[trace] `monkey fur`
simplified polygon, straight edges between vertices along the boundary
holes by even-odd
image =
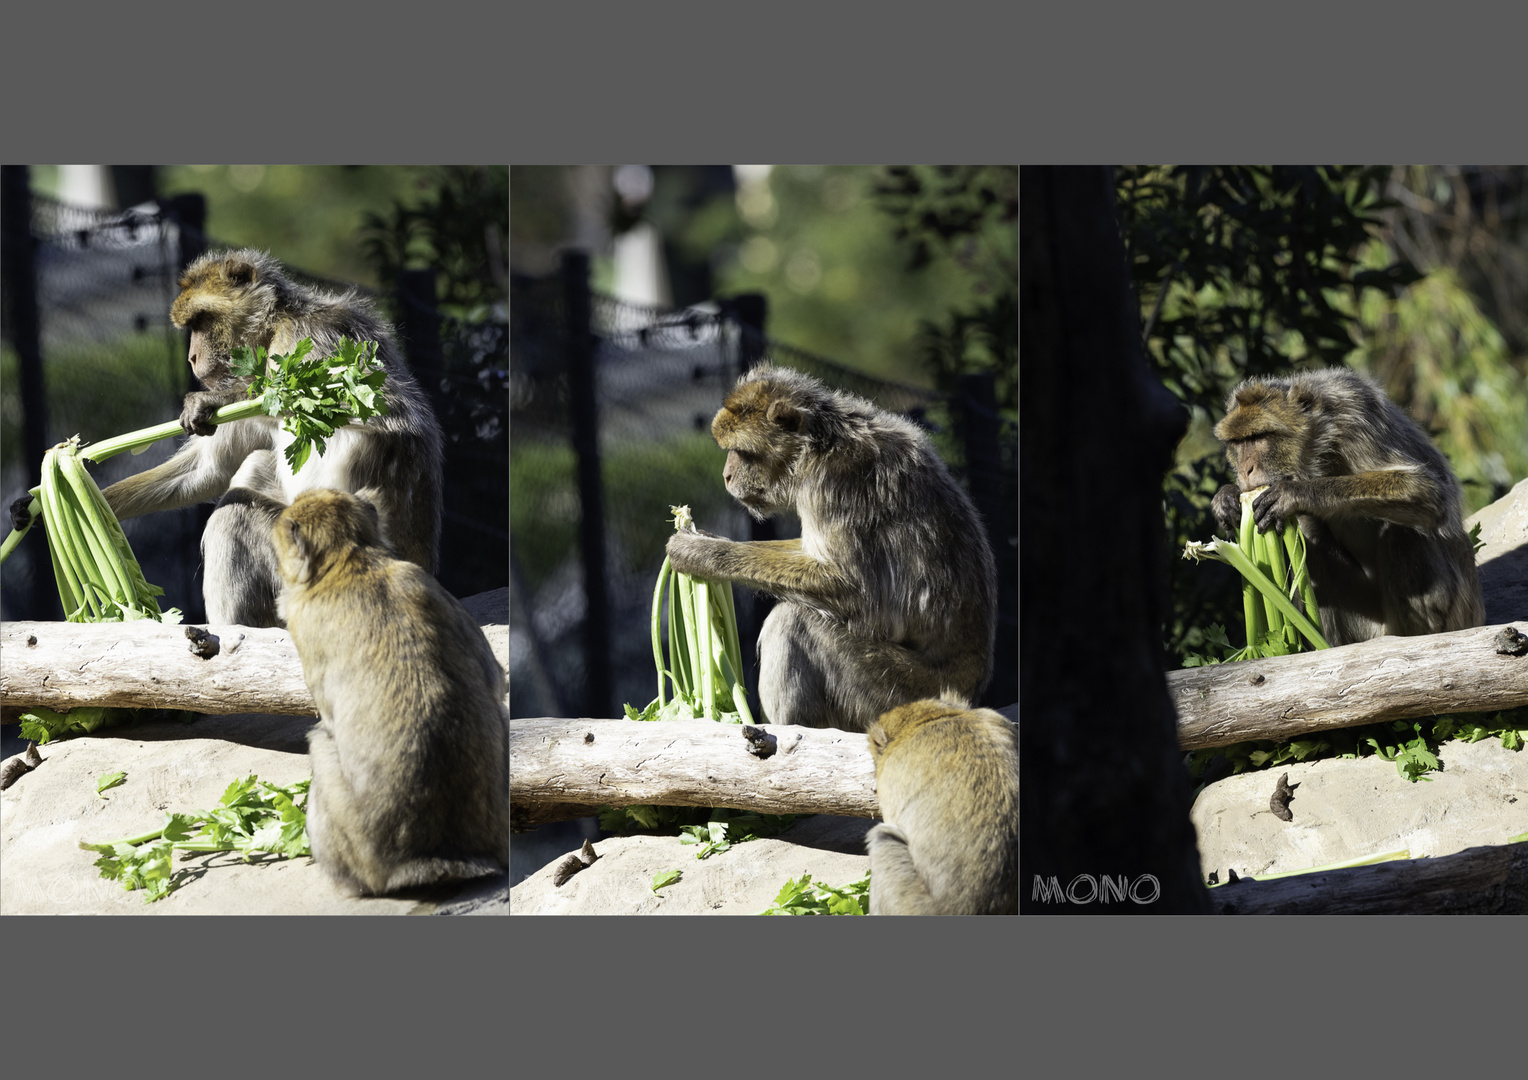
[[[995,711],[969,708],[965,701],[949,695],[942,698],[916,701],[890,710],[871,724],[866,735],[875,764],[878,802],[883,823],[873,827],[867,836],[871,872],[869,904],[871,915],[1018,914],[1018,748],[1016,727]]]
[[[727,490],[757,519],[792,510],[802,522],[799,540],[741,542],[696,532],[675,533],[666,548],[675,569],[707,579],[734,581],[780,598],[761,629],[758,644],[761,706],[770,722],[863,731],[879,714],[896,705],[951,689],[975,699],[990,680],[995,623],[995,564],[979,514],[918,427],[851,394],[833,391],[801,373],[763,363],[743,375],[714,418],[712,435],[727,454],[723,475]]]
[[[308,737],[313,777],[308,797],[307,826],[313,857],[346,891],[367,895],[502,872],[508,867],[508,727],[505,674],[481,630],[461,604],[417,564],[392,557],[383,545],[374,507],[346,492],[322,489],[303,493],[281,514],[272,532],[283,580],[282,609],[321,719]]]
[[[206,389],[186,395],[180,423],[191,437],[169,461],[105,488],[104,495],[119,520],[216,499],[217,505],[203,534],[204,595],[209,623],[278,626],[277,604],[280,582],[269,537],[276,517],[300,492],[319,487],[373,491],[385,538],[397,555],[433,571],[438,563],[444,440],[428,400],[407,368],[388,328],[357,293],[333,294],[295,282],[271,255],[250,248],[203,255],[186,268],[170,313],[173,324],[190,332],[189,364]],[[343,427],[293,475],[283,453],[292,438],[273,417],[260,416],[215,426],[208,419],[219,407],[247,398],[247,385],[230,371],[230,351],[240,345],[286,354],[304,337],[312,338],[315,356],[333,355],[340,338],[375,341],[387,374],[384,390],[390,414]]]
[[[1219,524],[1234,536],[1240,520],[1239,492],[1269,486],[1252,505],[1257,529],[1281,528],[1285,518],[1296,515],[1307,544],[1307,565],[1316,594],[1324,637],[1334,646],[1386,635],[1418,635],[1480,626],[1484,621],[1484,604],[1472,548],[1462,522],[1460,487],[1446,460],[1423,431],[1370,380],[1350,369],[1332,368],[1278,378],[1246,379],[1229,394],[1226,415],[1213,431],[1224,444],[1236,482],[1218,491],[1212,505]]]

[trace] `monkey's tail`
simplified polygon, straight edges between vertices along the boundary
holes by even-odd
[[[399,865],[392,870],[383,893],[412,887],[425,886],[504,873],[507,868],[504,863],[490,857],[454,859],[432,857],[410,860]]]

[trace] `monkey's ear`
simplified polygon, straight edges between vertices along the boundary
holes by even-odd
[[[804,415],[801,410],[789,402],[777,400],[769,404],[766,415],[767,420],[784,430],[790,432],[799,432],[804,424]]]
[[[889,742],[889,735],[878,720],[871,723],[867,729],[867,739],[873,756],[878,758],[883,754]]]
[[[252,263],[242,259],[236,259],[230,258],[225,262],[224,267],[227,280],[232,284],[241,286],[251,284],[256,278],[256,268]]]
[[[1288,399],[1304,412],[1309,413],[1317,410],[1321,403],[1320,395],[1307,386],[1298,384],[1290,388]]]
[[[297,521],[284,517],[279,524],[287,531],[292,550],[295,556],[296,568],[295,581],[299,584],[306,584],[311,580],[313,573],[311,546]]]

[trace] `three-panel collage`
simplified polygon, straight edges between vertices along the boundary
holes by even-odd
[[[623,165],[6,165],[0,173],[0,915],[854,915],[1507,913],[1528,909],[1528,167],[1406,166]]]

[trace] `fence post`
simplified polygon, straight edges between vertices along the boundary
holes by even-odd
[[[45,384],[41,353],[34,238],[32,232],[28,166],[4,166],[0,170],[0,213],[4,216],[0,231],[0,269],[8,304],[5,316],[7,335],[18,354],[25,485],[37,474],[47,447],[47,414]],[[35,558],[31,560],[30,602],[31,618],[44,618],[44,613],[58,610],[51,587],[50,574],[43,572],[43,564]],[[0,528],[9,531],[8,520]]]
[[[177,241],[179,265],[171,269],[172,286],[178,281],[181,272],[193,261],[206,251],[205,221],[206,217],[206,198],[201,193],[193,192],[175,196],[165,201],[164,208],[177,227]],[[188,392],[199,389],[200,385],[188,362],[184,367]],[[190,334],[188,329],[182,334],[183,356],[189,351]],[[203,526],[210,515],[210,509],[204,508],[198,513]],[[172,296],[179,291],[173,288]]]
[[[765,352],[765,329],[768,311],[767,297],[761,293],[743,293],[731,298],[724,306],[724,310],[730,313],[738,325],[737,375],[745,373],[761,361]],[[774,598],[752,590],[736,589],[743,594],[738,600],[738,626],[741,650],[745,660],[744,680],[751,704],[755,707],[755,715],[759,716],[758,668],[756,662],[758,637],[765,619],[775,604]],[[778,530],[773,519],[759,521],[749,516],[749,539],[753,541],[778,539]]]
[[[609,634],[609,605],[605,566],[605,530],[598,438],[598,413],[588,255],[582,251],[564,251],[560,265],[565,319],[564,339],[581,514],[579,531],[583,563],[586,606],[583,628],[585,663],[584,715],[597,718],[612,715]]]
[[[764,333],[768,308],[767,297],[761,293],[742,293],[731,299],[731,305],[739,326],[739,338],[738,375],[746,372],[762,359],[764,348]]]

